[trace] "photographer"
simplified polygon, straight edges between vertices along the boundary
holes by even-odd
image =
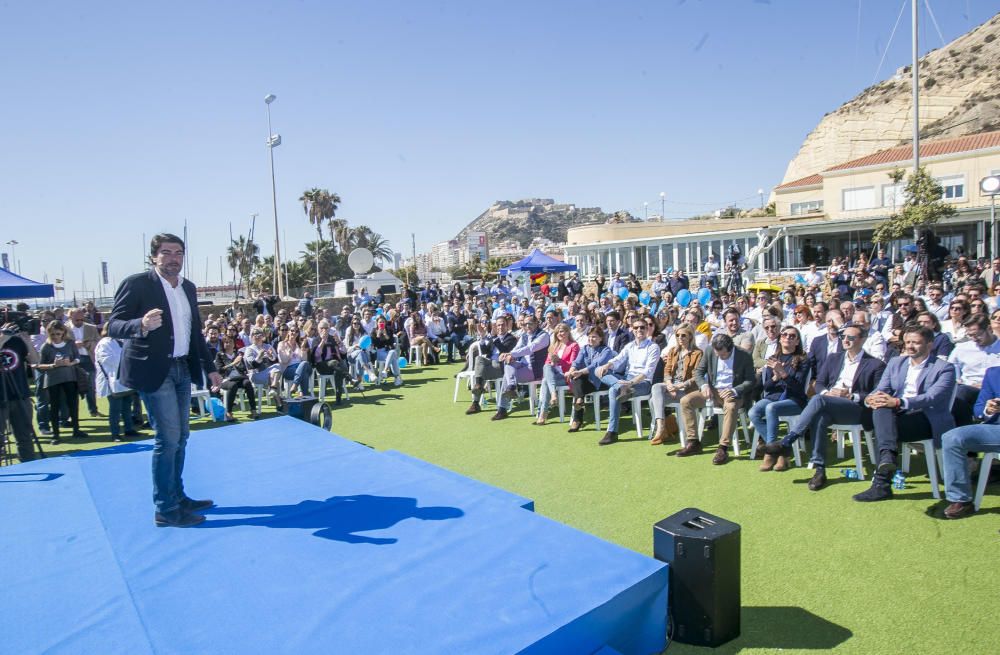
[[[35,436],[32,426],[32,413],[30,395],[25,367],[26,363],[33,365],[38,362],[38,355],[30,343],[28,332],[19,329],[16,323],[6,323],[0,332],[0,431],[6,431],[8,424],[13,432],[17,445],[19,459],[23,462],[35,460],[35,455],[33,443]]]

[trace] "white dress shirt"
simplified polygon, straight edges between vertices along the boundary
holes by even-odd
[[[904,388],[902,394],[903,405],[906,406],[906,402],[917,395],[917,385],[919,376],[926,366],[929,358],[925,358],[919,365],[914,365],[911,358],[907,371]]]
[[[188,354],[190,344],[191,332],[192,308],[183,287],[184,278],[178,275],[177,286],[173,285],[157,272],[167,298],[171,316],[171,327],[174,338],[173,357],[182,357]]]
[[[852,390],[854,380],[857,373],[857,370],[865,351],[860,351],[854,359],[851,358],[850,353],[845,351],[844,363],[837,381],[834,388],[843,388],[852,391],[852,399],[855,395]]]
[[[972,340],[970,340],[957,344],[949,356],[948,361],[956,366],[956,382],[970,386],[981,387],[983,378],[987,369],[991,367],[1000,366],[1000,339],[995,339],[991,345],[982,348]]]
[[[628,362],[626,372],[626,380],[634,379],[641,373],[646,381],[652,381],[660,355],[660,349],[655,342],[648,338],[641,342],[632,341],[627,344],[620,353],[610,360],[608,370],[615,370],[624,362]]]
[[[720,391],[733,388],[734,374],[733,368],[735,359],[735,349],[733,349],[728,359],[718,358],[717,363],[715,390]]]

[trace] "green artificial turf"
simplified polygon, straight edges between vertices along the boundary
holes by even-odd
[[[590,422],[580,433],[568,434],[554,411],[549,426],[533,427],[524,401],[505,422],[490,422],[493,406],[477,416],[464,416],[470,394],[462,386],[457,404],[452,402],[457,365],[404,370],[405,386],[353,395],[350,407],[335,408],[333,432],[381,450],[396,449],[533,499],[538,513],[645,554],[652,554],[652,524],[686,507],[695,507],[742,525],[742,636],[713,652],[804,652],[833,649],[844,653],[997,653],[997,602],[1000,585],[1000,489],[990,486],[979,514],[956,522],[931,516],[942,506],[932,499],[922,456],[914,457],[907,488],[889,502],[858,504],[849,497],[867,487],[867,482],[845,481],[837,467],[828,470],[832,484],[820,492],[807,491],[810,470],[792,467],[788,472],[759,472],[746,455],[721,467],[711,465],[712,447],[704,455],[681,459],[667,456],[677,445],[653,447],[637,438],[630,418],[623,420],[621,441],[613,446],[598,447],[599,434]],[[86,418],[83,428],[95,434],[87,443],[48,448],[60,451],[109,445],[103,423]],[[681,653],[711,652],[674,642],[667,651]],[[197,420],[193,428],[212,427],[208,421]],[[853,465],[852,458],[835,464]]]

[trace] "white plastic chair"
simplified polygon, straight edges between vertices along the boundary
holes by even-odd
[[[749,417],[746,409],[742,407],[738,411],[738,415],[739,427],[732,441],[735,456],[740,457],[739,440],[739,433],[742,432],[744,438],[750,445]],[[702,436],[705,430],[705,426],[710,410],[712,415],[721,417],[724,413],[724,408],[713,405],[711,408],[705,407],[698,412],[698,440],[702,441]]]
[[[607,390],[591,392],[584,399],[586,403],[588,400],[593,403],[596,429],[600,432],[601,428],[600,416],[601,398],[609,395]],[[558,402],[559,406],[560,422],[564,421],[565,415],[566,395],[569,390],[566,386],[557,390]]]
[[[933,499],[940,499],[940,481],[939,471],[943,473],[942,452],[936,448],[932,438],[918,441],[904,443],[902,449],[901,466],[904,473],[908,473],[910,468],[911,451],[913,447],[917,446],[921,447],[925,455],[926,465],[931,485],[931,491]],[[953,409],[954,404],[957,393],[957,383],[952,390],[949,407]]]
[[[192,399],[196,399],[200,417],[203,418],[207,415],[210,416],[212,415],[210,408],[210,399],[211,397],[209,389],[199,389],[192,383],[191,390],[191,395]]]
[[[458,403],[458,394],[461,381],[466,380],[467,387],[471,390],[472,380],[474,376],[474,357],[476,350],[470,346],[466,359],[467,368],[456,375],[454,395],[453,402]]]
[[[985,452],[980,467],[979,478],[976,493],[974,499],[974,508],[977,512],[980,509],[990,474],[992,464],[995,459],[1000,459],[997,453],[989,452]]]
[[[650,394],[646,394],[639,396],[634,396],[631,400],[633,421],[635,425],[638,438],[642,439],[644,438],[642,416],[642,402],[648,402],[652,399]],[[650,431],[650,438],[652,438],[652,428]]]
[[[411,345],[409,349],[409,364],[415,366],[423,366],[422,348],[417,345]]]
[[[861,451],[861,441],[863,435],[867,443],[873,466],[875,465],[875,456],[873,452],[873,433],[867,430],[860,424],[834,424],[829,426],[837,443],[837,452],[838,458],[844,458],[844,440],[848,434],[852,442],[855,465],[859,480],[865,480],[864,460]],[[809,468],[813,467],[811,462]]]

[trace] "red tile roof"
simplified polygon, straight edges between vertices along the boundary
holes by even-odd
[[[973,134],[950,139],[920,142],[920,156],[923,158],[991,148],[1000,147],[1000,131]],[[906,161],[912,158],[912,145],[904,145],[883,150],[864,157],[846,162],[827,169],[823,172],[830,172]]]
[[[814,174],[809,176],[780,185],[775,188],[775,190],[782,190],[791,188],[822,184],[822,176],[819,174]]]

